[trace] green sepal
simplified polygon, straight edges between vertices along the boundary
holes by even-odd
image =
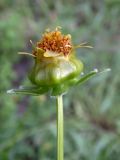
[[[54,87],[54,85],[60,85],[62,83],[66,83],[71,79],[73,79],[79,76],[83,69],[83,63],[79,60],[75,59],[77,58],[72,56],[69,60],[63,57],[49,58],[41,59],[41,61],[37,59],[35,59],[35,63],[30,73],[29,74],[29,78],[32,84],[40,86],[39,85]]]
[[[10,94],[16,94],[27,95],[38,96],[45,93],[49,91],[49,88],[44,86],[44,87],[33,86],[27,87],[22,87],[24,86],[20,87],[17,89],[13,89],[7,90],[7,93]]]
[[[94,70],[89,73],[81,78],[77,80],[76,85],[81,84],[85,82],[97,74],[99,74],[110,71],[112,69],[108,68],[104,70],[99,72],[97,69]]]

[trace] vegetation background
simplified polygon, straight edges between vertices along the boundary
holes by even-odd
[[[85,66],[84,71],[86,73],[96,68],[100,70],[111,67],[112,71],[95,77],[83,85],[76,88],[71,89],[68,94],[64,96],[65,134],[65,142],[64,146],[65,150],[65,160],[120,160],[120,76],[120,0],[58,0],[54,1],[50,0],[0,0],[0,91],[5,90],[29,83],[28,82],[27,76],[34,60],[28,56],[17,55],[17,51],[31,52],[32,48],[31,44],[29,42],[30,38],[34,43],[39,39],[46,28],[54,28],[57,26],[62,26],[63,33],[69,33],[72,35],[74,44],[79,44],[82,42],[86,41],[95,48],[92,49],[77,49],[77,56],[83,61]],[[45,95],[39,97],[35,97],[1,94],[0,97],[0,160],[56,160],[56,114],[55,99]]]

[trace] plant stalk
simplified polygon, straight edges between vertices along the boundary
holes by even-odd
[[[63,160],[64,158],[64,141],[63,134],[64,136],[63,131],[64,133],[63,129],[64,131],[63,127],[64,129],[63,124],[64,126],[63,121],[64,121],[63,116],[63,97],[64,96],[60,95],[58,96],[57,97],[57,160]]]

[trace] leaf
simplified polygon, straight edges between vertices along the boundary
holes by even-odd
[[[79,79],[76,83],[77,84],[75,85],[80,84],[87,81],[88,80],[97,74],[99,74],[110,71],[112,70],[109,68],[108,68],[104,70],[99,72],[98,69],[95,69],[86,75]]]
[[[44,86],[39,88],[40,87],[33,86],[29,87],[25,87],[21,86],[17,89],[13,89],[7,90],[7,93],[10,94],[21,94],[26,95],[39,96],[41,94],[48,92],[49,88]]]

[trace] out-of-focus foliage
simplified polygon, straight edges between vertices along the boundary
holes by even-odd
[[[39,39],[42,32],[48,27],[53,28],[59,25],[63,27],[63,33],[71,33],[75,44],[86,41],[93,45],[94,49],[89,50],[85,49],[78,49],[77,53],[78,57],[82,59],[85,65],[85,69],[84,72],[86,73],[94,68],[102,69],[110,67],[112,71],[94,78],[82,86],[72,89],[68,94],[64,96],[65,134],[65,160],[120,160],[120,76],[119,78],[120,70],[120,8],[120,0],[84,0],[86,1],[80,0],[60,0],[53,1],[37,0],[19,0],[1,0],[0,3],[0,91],[28,83],[27,74],[32,64],[32,60],[30,57],[17,55],[17,51],[23,51],[30,52],[32,48],[29,42],[30,38],[34,42]],[[15,95],[11,96],[4,94],[0,94],[0,160],[51,160],[56,159],[56,116],[55,99],[45,95],[38,97],[27,97]]]

